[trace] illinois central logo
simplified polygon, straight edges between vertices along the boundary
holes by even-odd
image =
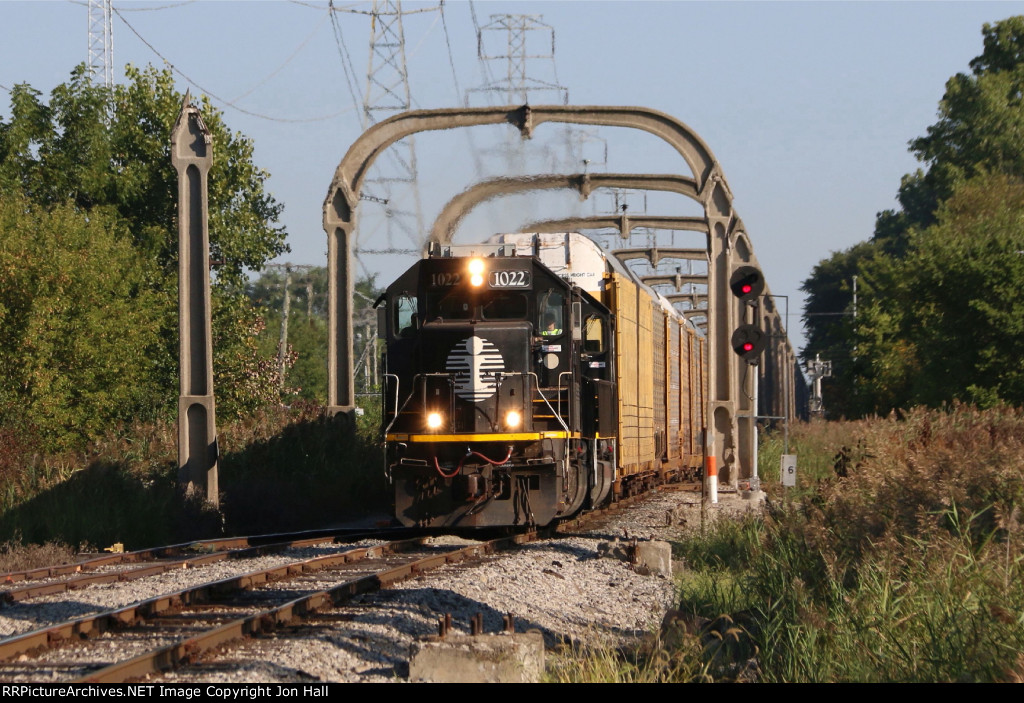
[[[447,357],[445,368],[447,372],[455,374],[454,389],[456,395],[466,401],[479,402],[494,395],[498,383],[495,375],[504,371],[504,361],[496,346],[488,340],[476,336],[472,336],[456,344]]]

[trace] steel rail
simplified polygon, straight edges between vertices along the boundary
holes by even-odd
[[[536,533],[532,532],[489,541],[430,556],[374,573],[346,581],[332,588],[297,598],[282,605],[231,621],[206,632],[145,653],[131,659],[111,665],[75,681],[77,683],[117,683],[170,669],[189,661],[206,651],[234,640],[269,631],[281,626],[290,625],[317,612],[343,603],[353,596],[382,589],[442,566],[477,558],[536,539]]]
[[[299,547],[329,540],[357,540],[366,536],[381,537],[381,529],[371,530],[364,528],[308,530],[288,533],[277,533],[201,540],[133,551],[105,554],[70,563],[9,572],[0,574],[0,583],[16,583],[79,574],[99,567],[159,560],[189,552],[205,549],[219,549],[225,552],[244,551],[248,549],[265,548],[283,544]],[[409,528],[394,528],[396,534],[409,534]],[[0,591],[0,600],[5,595]]]
[[[73,639],[84,639],[165,614],[174,608],[213,601],[227,593],[249,589],[268,582],[391,553],[395,553],[420,546],[425,538],[415,538],[382,545],[355,548],[334,554],[310,558],[190,587],[158,596],[126,606],[105,610],[0,640],[0,661],[8,661],[23,654],[27,654],[42,647],[48,648]]]

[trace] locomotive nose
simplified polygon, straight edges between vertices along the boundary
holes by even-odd
[[[449,396],[451,411],[451,431],[455,433],[492,433],[523,430],[529,426],[529,414],[525,405],[529,396],[528,360],[531,329],[529,323],[488,323],[468,324],[436,323],[424,325],[423,333],[424,367],[443,369],[446,380],[444,392]],[[435,383],[435,393],[441,392]]]

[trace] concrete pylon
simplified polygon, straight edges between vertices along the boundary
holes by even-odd
[[[171,133],[171,161],[178,174],[180,381],[178,427],[179,482],[189,496],[202,491],[208,504],[219,508],[218,453],[213,386],[210,276],[209,271],[208,176],[212,161],[212,137],[197,107],[192,106],[190,93],[186,93],[181,110]]]

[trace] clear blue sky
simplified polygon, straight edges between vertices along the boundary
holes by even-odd
[[[893,206],[900,177],[918,166],[905,146],[934,122],[945,82],[981,51],[981,24],[1024,12],[1024,2],[608,2],[476,2],[472,7],[481,26],[498,14],[535,14],[557,32],[555,60],[531,60],[528,74],[567,87],[571,104],[645,105],[676,116],[700,133],[719,159],[773,293],[790,296],[791,336],[799,347],[800,284],[819,260],[870,236],[876,212]],[[321,205],[335,166],[362,129],[325,1],[202,2],[114,2],[114,62],[121,77],[124,63],[162,65],[153,48],[201,88],[215,95],[229,125],[256,141],[255,161],[272,174],[266,188],[282,203],[292,252],[281,260],[323,265],[327,243],[321,227]],[[47,94],[87,53],[87,3],[54,0],[46,2],[0,1],[0,87],[25,81]],[[413,106],[426,108],[461,104],[465,90],[483,84],[470,3],[450,1],[443,12],[425,12],[404,18]],[[445,201],[478,179],[470,149],[481,152],[488,176],[504,171],[496,145],[508,140],[509,127],[493,127],[473,134],[420,137],[417,142],[424,220],[428,227]],[[688,173],[684,162],[654,138],[617,130],[589,130],[582,154],[594,162],[590,169],[617,172]],[[608,210],[612,197],[596,196],[586,205],[569,193],[559,197],[516,199],[483,210],[464,224],[459,240],[479,240],[496,231],[513,231],[534,219]],[[364,93],[371,22],[365,14],[337,13],[342,39],[355,68],[357,99]],[[558,150],[556,128],[542,126],[523,163],[534,172],[541,149]],[[694,214],[694,207],[681,199],[651,196],[645,201],[649,214]],[[381,272],[381,282],[395,275],[409,259],[367,256],[367,266]],[[505,49],[503,36],[489,32],[490,50]],[[335,6],[366,11],[371,4],[339,2]],[[9,106],[0,89],[0,117],[9,117]],[[379,226],[371,235],[384,247],[387,233]],[[437,3],[405,3],[406,10],[436,7]],[[634,195],[630,212],[646,205]],[[265,119],[224,105],[225,100]]]

